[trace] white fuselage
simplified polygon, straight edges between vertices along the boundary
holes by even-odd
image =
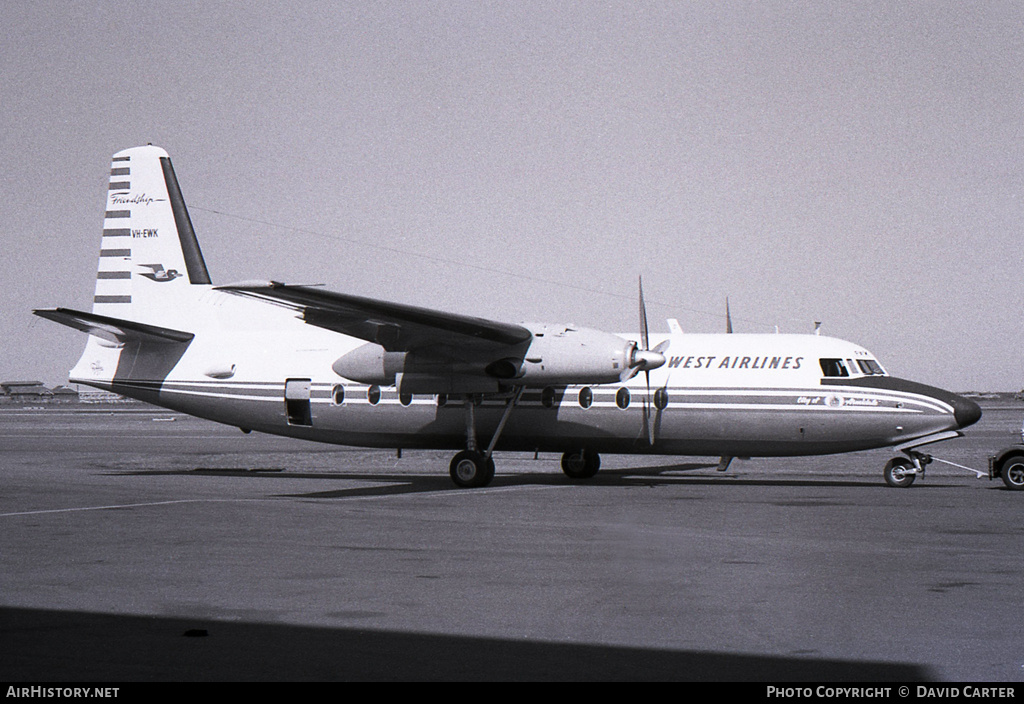
[[[495,449],[557,451],[585,447],[601,452],[747,456],[825,454],[889,446],[958,427],[953,394],[885,377],[869,351],[835,338],[806,335],[678,334],[651,337],[650,346],[661,344],[666,363],[648,376],[641,372],[626,381],[593,385],[526,386]],[[308,324],[288,308],[225,293],[210,286],[191,286],[176,312],[164,311],[158,324],[195,333],[192,342],[179,344],[169,358],[167,345],[115,344],[91,336],[84,355],[70,375],[73,380],[244,429],[340,444],[373,447],[457,449],[466,446],[466,397],[431,394],[399,394],[397,387],[359,383],[343,378],[331,366],[337,360],[366,342]],[[485,443],[498,424],[508,400],[500,394],[487,396],[475,410],[476,434]],[[622,335],[624,340],[639,340],[639,335]]]

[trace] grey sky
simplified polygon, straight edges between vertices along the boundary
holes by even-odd
[[[1020,235],[1024,221],[1024,4],[1016,2],[360,2],[21,2],[4,5],[0,51],[0,235],[3,239],[0,378],[63,382],[85,337],[30,315],[34,307],[91,307],[110,154],[148,141],[169,150],[214,282],[269,277],[510,321],[574,322],[616,331],[637,329],[636,279],[642,273],[652,328],[675,316],[688,332],[722,332],[727,295],[738,332],[810,332],[819,319],[825,333],[858,342],[876,353],[891,373],[957,390],[1015,390],[1024,387],[1020,339],[1024,293]]]

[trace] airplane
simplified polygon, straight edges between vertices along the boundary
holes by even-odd
[[[739,334],[729,328],[725,334],[689,334],[672,319],[668,335],[649,332],[641,280],[639,287],[639,333],[616,334],[570,324],[536,323],[512,324],[271,280],[213,285],[167,151],[150,144],[117,152],[112,159],[95,292],[90,312],[64,308],[36,309],[34,314],[89,334],[84,351],[69,380],[242,429],[335,444],[402,450],[455,450],[448,472],[457,487],[486,487],[495,475],[495,451],[560,452],[563,473],[580,481],[598,474],[602,453],[718,457],[723,472],[735,458],[837,454],[891,446],[898,453],[882,470],[889,486],[909,487],[931,459],[920,447],[955,437],[981,417],[979,405],[954,393],[890,376],[872,353],[855,344],[819,334]]]

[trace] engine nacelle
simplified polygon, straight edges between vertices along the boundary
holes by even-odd
[[[500,379],[511,370],[508,360],[500,360],[501,364],[493,367],[495,374],[488,373],[483,364],[455,363],[451,361],[426,358],[407,352],[388,352],[382,346],[372,343],[367,343],[345,354],[332,364],[332,369],[340,376],[360,383],[387,386],[394,385],[400,393],[451,394],[495,393],[500,390]]]
[[[369,343],[361,346],[347,353],[335,361],[332,365],[332,369],[340,376],[363,384],[391,385],[395,383],[396,374],[403,372],[407,352],[388,352],[380,345]]]
[[[535,334],[515,383],[531,386],[612,383],[621,380],[633,364],[636,352],[636,344],[617,335],[597,330],[560,325],[527,325]]]
[[[636,343],[616,335],[598,330],[561,325],[528,325],[533,337],[526,351],[495,359],[476,362],[455,362],[444,358],[434,359],[407,352],[388,352],[380,345],[369,343],[348,352],[333,363],[332,368],[339,376],[364,384],[397,385],[412,393],[485,393],[497,391],[501,385],[540,387],[552,385],[595,385],[622,381],[637,371],[654,369],[664,364],[666,358],[657,351],[639,350]]]

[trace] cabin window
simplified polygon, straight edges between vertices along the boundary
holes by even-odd
[[[821,358],[819,361],[824,377],[848,377],[849,373],[845,367],[842,359]]]
[[[869,360],[857,360],[858,365],[863,373],[869,375],[884,375],[885,372],[875,360],[867,359]]]
[[[654,404],[657,409],[662,410],[666,408],[669,402],[669,396],[666,388],[659,388],[654,392],[653,399]]]
[[[412,394],[406,393],[400,393],[399,398],[401,404],[406,407],[410,405],[412,401]]]
[[[381,398],[381,391],[380,387],[376,385],[371,385],[367,390],[367,399],[371,405],[376,405],[380,402]]]
[[[447,399],[447,394],[438,394],[436,398],[436,402],[438,407],[444,407],[447,403],[448,397]]]
[[[624,387],[618,390],[616,394],[616,405],[621,409],[627,409],[630,403],[630,391]]]
[[[579,404],[582,408],[588,408],[592,405],[593,399],[593,392],[589,387],[585,387],[580,390],[578,398]]]
[[[343,386],[339,384],[334,386],[332,390],[332,401],[333,405],[338,406],[344,404],[345,395],[345,391]]]
[[[555,405],[556,394],[553,387],[548,386],[543,389],[541,397],[542,406],[545,408],[551,408]]]

